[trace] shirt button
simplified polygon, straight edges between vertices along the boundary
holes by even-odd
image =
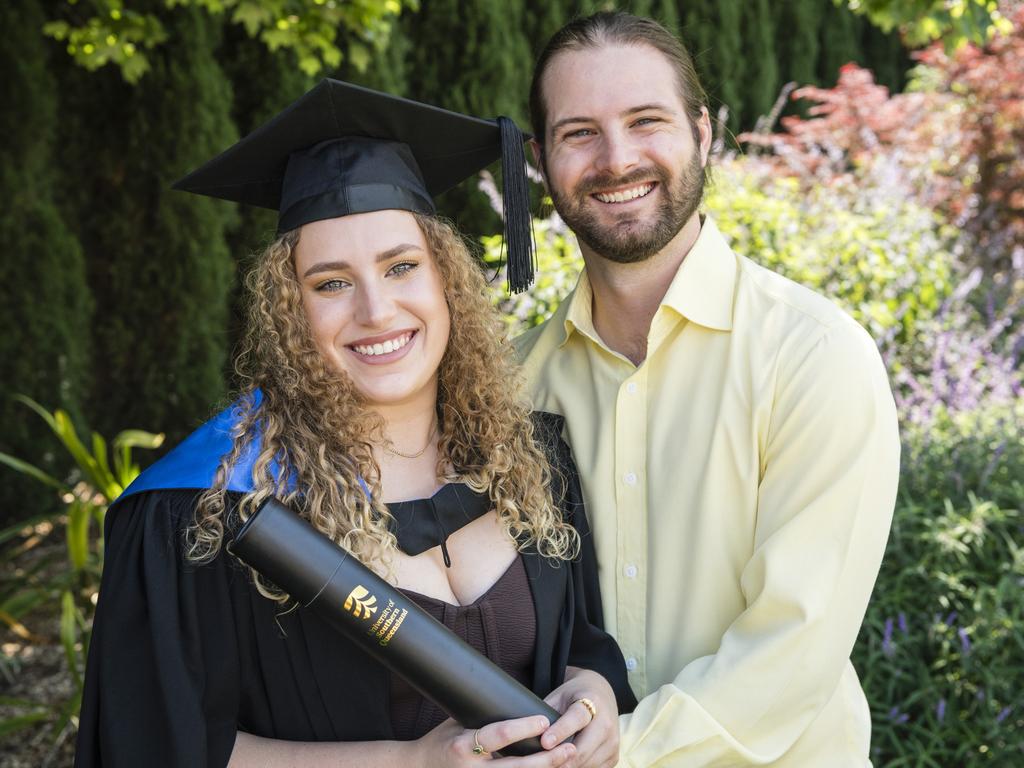
[[[623,477],[623,481],[630,486],[635,486],[637,482],[637,475],[633,472],[627,472]]]
[[[636,382],[629,382],[626,386],[626,391],[630,394],[634,394],[638,391],[638,386]]]
[[[631,672],[636,670],[638,663],[636,659],[630,656],[625,662],[627,670]]]
[[[625,567],[624,572],[626,577],[632,579],[636,578],[638,571],[637,567],[631,564],[626,566]]]

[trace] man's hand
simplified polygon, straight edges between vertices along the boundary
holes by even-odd
[[[617,704],[612,688],[602,676],[593,671],[568,667],[565,682],[544,700],[563,715],[542,734],[541,742],[545,749],[550,749],[575,734],[576,757],[568,764],[575,768],[613,768],[618,761],[619,740]],[[592,702],[597,714],[593,718],[588,708],[579,700],[585,698]]]

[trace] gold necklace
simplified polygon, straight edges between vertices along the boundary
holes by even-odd
[[[427,441],[423,448],[414,453],[405,453],[396,449],[391,441],[387,440],[383,446],[385,451],[395,456],[407,459],[415,459],[423,455],[433,442],[437,432],[437,423],[435,422]]]

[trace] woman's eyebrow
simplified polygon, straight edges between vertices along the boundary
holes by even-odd
[[[325,261],[312,265],[303,275],[303,279],[319,273],[331,271],[340,271],[350,268],[350,263],[343,261]],[[410,250],[415,250],[422,251],[421,246],[411,243],[402,243],[377,254],[374,260],[378,263],[386,261]]]

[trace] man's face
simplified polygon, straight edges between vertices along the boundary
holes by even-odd
[[[645,45],[613,45],[560,53],[553,58],[543,78],[543,96],[547,109],[544,169],[555,208],[585,246],[605,258],[625,264],[644,260],[663,249],[697,210],[703,191],[703,169],[710,144],[710,126],[705,112],[698,125],[697,139],[679,94],[676,74],[666,58],[657,50]]]

